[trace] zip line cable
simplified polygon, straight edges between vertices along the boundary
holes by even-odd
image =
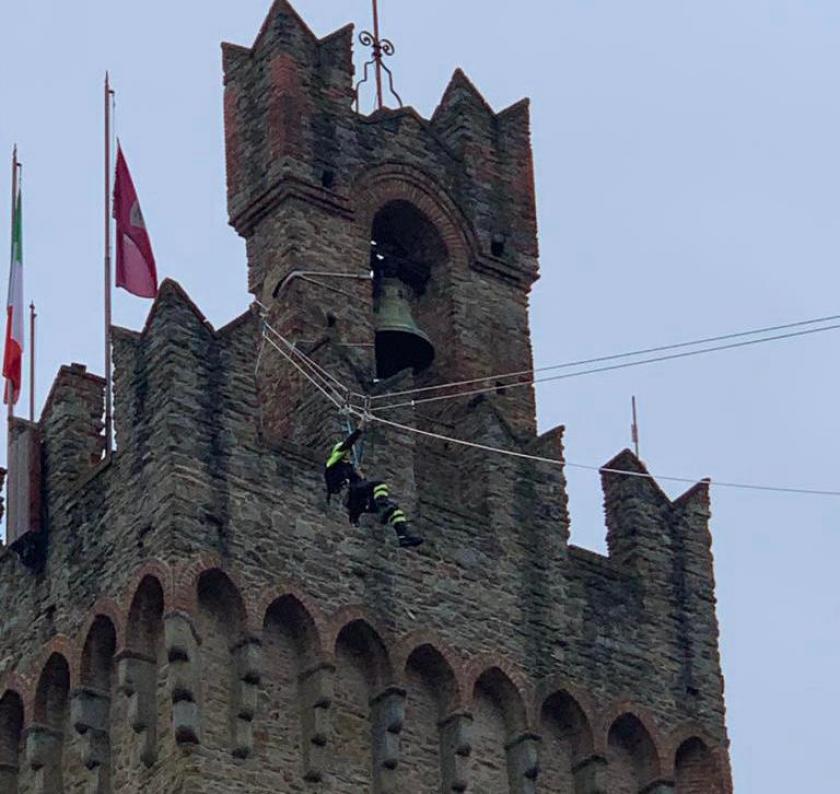
[[[341,412],[346,412],[360,419],[372,421],[393,429],[504,456],[552,465],[610,474],[614,474],[651,480],[655,482],[674,482],[693,485],[699,482],[707,482],[713,486],[733,489],[803,495],[840,497],[840,491],[834,490],[764,485],[729,481],[707,480],[666,475],[657,475],[578,463],[521,452],[468,441],[425,430],[389,420],[375,414],[344,404],[332,393],[307,372],[302,365],[264,333],[263,338],[290,363],[326,398]],[[275,331],[274,332],[289,349],[294,350],[294,346]],[[295,350],[306,362],[310,361],[307,356]]]
[[[641,360],[616,364],[516,383],[496,385],[443,395],[408,400],[375,408],[374,411],[383,411],[415,406],[439,401],[466,397],[496,391],[500,389],[511,389],[532,386],[536,384],[572,378],[633,367],[648,364],[685,358],[723,350],[734,349],[833,330],[840,328],[840,323],[832,325],[750,340],[670,354]]]
[[[840,320],[840,315],[829,316],[765,327],[748,331],[736,332],[667,345],[656,346],[622,353],[603,356],[496,375],[488,376],[444,384],[423,387],[373,396],[372,401],[401,396],[476,384],[491,380],[499,380],[567,368],[616,360],[706,344],[740,338]]]
[[[268,331],[272,334],[287,347],[291,354],[298,357],[306,363],[310,368],[314,370],[327,382],[331,382],[340,391],[349,393],[348,389],[330,373],[300,351],[295,344],[288,341],[264,319],[262,321],[264,329]]]
[[[343,404],[346,400],[345,396],[328,380],[319,372],[317,366],[309,359],[301,355],[296,362],[295,350],[288,342],[282,340],[287,347],[287,351],[279,351],[284,353],[286,360],[293,364],[297,370],[306,375],[309,381],[320,387],[321,391],[330,397],[331,402],[338,404]],[[276,347],[276,343],[268,337],[264,332],[265,337],[272,346]]]
[[[687,348],[710,343],[753,336],[840,320],[840,315],[832,315],[770,326],[746,331],[728,333],[679,343],[643,348],[638,350],[506,373],[443,384],[421,387],[367,397],[344,386],[327,370],[319,365],[282,336],[265,320],[269,308],[256,298],[255,303],[259,306],[265,327],[299,357],[349,397],[368,399],[371,403],[385,399],[461,387],[489,381],[496,381],[493,385],[456,393],[409,400],[379,407],[373,410],[387,410],[413,406],[436,401],[472,396],[504,389],[525,387],[541,383],[672,360],[808,335],[840,328],[840,323],[808,330],[759,338],[738,343],[722,345],[615,365],[594,368],[573,373],[506,384],[497,381],[538,373],[636,357],[647,354]]]
[[[554,465],[612,474],[616,474],[656,481],[666,481],[693,484],[700,482],[707,482],[711,485],[728,488],[783,493],[840,497],[840,491],[761,485],[745,483],[711,480],[701,480],[683,477],[654,475],[649,473],[629,471],[577,463],[504,449],[451,437],[384,419],[374,414],[367,417],[372,421],[403,431],[459,445],[506,456]],[[364,415],[357,413],[360,418]]]
[[[277,351],[303,375],[311,384],[337,408],[343,408],[342,403],[307,372],[292,356],[287,353],[273,340],[264,333],[262,338]]]
[[[305,354],[294,344],[285,339],[285,338],[265,320],[263,322],[264,328],[272,334],[282,343],[288,348],[292,355],[296,356],[313,370],[318,373],[325,382],[334,384],[333,388],[338,391],[343,393],[348,396],[351,395],[360,397],[364,396],[352,392],[330,373]]]

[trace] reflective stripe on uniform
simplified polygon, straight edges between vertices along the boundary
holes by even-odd
[[[389,521],[391,524],[406,523],[407,519],[405,514],[402,510],[398,509],[393,512],[389,518]]]
[[[341,461],[347,453],[342,448],[342,441],[334,445],[334,446],[326,463],[326,468],[330,468]]]
[[[373,494],[375,499],[381,497],[387,497],[389,494],[389,489],[387,484],[381,484],[374,487]]]

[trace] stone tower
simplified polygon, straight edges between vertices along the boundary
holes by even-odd
[[[708,486],[703,482],[671,502],[628,450],[616,456],[603,476],[609,557],[570,546],[563,466],[461,447],[441,435],[562,461],[562,427],[537,436],[533,390],[490,382],[492,392],[428,403],[386,395],[531,368],[527,297],[537,277],[537,233],[527,101],[496,113],[458,70],[430,120],[409,108],[360,115],[353,110],[352,27],[318,40],[285,0],[276,0],[252,48],[223,44],[228,196],[231,223],[247,243],[249,285],[256,305],[222,329],[214,330],[176,283],[165,281],[141,333],[114,328],[116,453],[102,458],[103,381],[75,363],[60,370],[38,423],[14,420],[10,476],[11,544],[0,556],[0,597],[6,606],[0,636],[0,792],[130,794],[229,792],[559,794],[727,794],[731,787],[710,546]],[[427,542],[419,551],[401,551],[378,523],[349,526],[340,504],[325,504],[321,472],[326,445],[344,431],[347,417],[288,360],[300,361],[287,342],[319,365],[356,405],[392,406],[379,415],[403,427],[373,423],[366,441],[364,468],[389,481]],[[436,350],[432,365],[377,381],[374,291],[369,278],[372,250],[398,250],[411,267],[400,271],[406,305]]]

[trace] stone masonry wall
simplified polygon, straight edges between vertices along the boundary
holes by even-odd
[[[496,114],[459,70],[430,121],[409,108],[362,117],[353,112],[352,27],[318,40],[285,0],[276,0],[252,48],[224,45],[226,147],[230,220],[247,242],[249,287],[259,303],[222,329],[213,329],[177,283],[165,280],[142,333],[114,328],[116,453],[102,459],[100,420],[104,383],[78,365],[61,369],[36,431],[41,440],[46,565],[30,571],[9,548],[0,553],[0,599],[8,605],[0,624],[0,793],[53,794],[60,792],[302,792],[326,794],[469,791],[478,794],[728,794],[731,786],[715,605],[707,483],[669,501],[629,450],[614,458],[603,475],[609,557],[571,547],[563,466],[495,455],[374,422],[367,437],[364,471],[388,482],[426,542],[418,551],[400,551],[390,530],[368,519],[351,527],[340,503],[324,499],[322,469],[327,447],[346,430],[341,413],[289,361],[288,340],[377,408],[384,393],[531,369],[528,296],[539,270],[527,102]],[[412,297],[412,311],[438,351],[432,368],[376,383],[371,366],[374,317],[368,271],[373,231],[398,238],[431,265],[428,288]],[[506,385],[467,399],[398,405],[380,415],[411,428],[563,461],[563,427],[537,436],[533,387]]]
[[[250,791],[356,792],[369,783],[375,791],[438,790],[582,792],[668,790],[728,791],[726,739],[710,590],[706,489],[701,487],[670,504],[649,480],[606,474],[610,559],[566,545],[563,515],[554,529],[527,532],[528,516],[513,517],[505,506],[464,514],[424,493],[420,509],[427,544],[417,553],[400,552],[380,525],[348,526],[339,505],[324,505],[319,460],[303,447],[266,444],[255,417],[258,396],[253,371],[260,324],[251,312],[216,333],[174,283],[166,281],[143,334],[116,334],[117,401],[120,448],[111,461],[81,470],[50,517],[49,557],[43,574],[32,574],[8,551],[0,559],[0,594],[12,605],[2,625],[3,698],[0,702],[0,769],[24,791],[46,791],[37,749],[47,740],[63,745],[64,791],[83,787],[105,763],[100,791],[230,791],[233,784]],[[539,487],[540,472],[513,467],[520,486]],[[641,465],[627,451],[612,466],[641,472]],[[97,709],[85,687],[110,699],[106,717]],[[100,690],[89,674],[91,654],[100,655]],[[67,680],[47,687],[46,680],[64,663]],[[59,704],[52,725],[41,714],[47,701]],[[641,538],[648,526],[661,543],[648,547]],[[534,515],[533,491],[522,496]],[[104,738],[90,749],[85,736]]]

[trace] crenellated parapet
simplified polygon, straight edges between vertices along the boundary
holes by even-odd
[[[372,440],[366,464],[395,483],[428,542],[417,556],[400,552],[380,525],[348,526],[340,504],[324,505],[319,458],[303,447],[262,434],[255,367],[260,323],[250,311],[221,330],[213,329],[175,282],[166,282],[142,332],[115,331],[117,451],[105,462],[73,456],[74,477],[58,485],[61,502],[45,487],[45,503],[64,506],[46,513],[47,554],[43,571],[31,572],[10,549],[0,556],[0,596],[15,593],[17,608],[4,622],[5,673],[18,682],[4,702],[21,751],[9,764],[47,788],[61,776],[84,775],[104,792],[132,768],[149,786],[176,748],[194,759],[177,774],[188,775],[210,746],[228,763],[265,764],[265,746],[298,737],[270,775],[294,768],[307,783],[358,778],[361,768],[339,758],[369,758],[377,791],[395,791],[434,754],[436,774],[455,792],[475,778],[487,790],[531,791],[556,761],[546,742],[572,742],[556,771],[594,793],[609,774],[624,775],[639,747],[658,748],[645,778],[672,781],[676,754],[703,768],[706,749],[725,770],[726,740],[714,611],[707,486],[703,482],[672,502],[636,458],[626,450],[604,468],[609,557],[570,547],[564,476],[562,428],[529,438],[512,427],[491,396],[447,409],[460,434],[494,446],[518,448],[542,461],[477,454],[452,467],[452,453],[440,442],[402,447],[398,462],[389,456],[387,435]],[[98,427],[86,408],[75,423],[40,422],[44,449],[61,449],[63,433],[83,440]],[[62,373],[54,394],[88,395],[101,394],[98,380],[73,370]],[[670,732],[702,725],[702,744],[663,750]],[[619,703],[651,734],[650,746],[638,739],[639,725],[617,713],[601,724],[597,715]],[[283,712],[293,721],[276,725],[264,716]],[[469,472],[472,489],[457,487],[462,471]],[[432,487],[442,473],[452,480],[448,489]],[[412,426],[424,420],[409,411],[401,420]]]
[[[105,382],[76,363],[60,370],[39,422],[13,422],[12,525],[38,537],[36,566],[18,544],[0,550],[0,601],[9,606],[0,622],[0,790],[30,794],[282,791],[344,794],[422,791],[539,794],[731,794],[715,604],[707,482],[671,501],[636,456],[625,450],[602,469],[609,555],[578,549],[570,541],[563,426],[538,434],[527,301],[539,269],[528,102],[495,112],[463,73],[457,70],[430,120],[408,107],[362,115],[353,110],[352,27],[318,39],[285,0],[276,0],[252,47],[223,45],[229,221],[246,241],[251,308],[222,328],[214,328],[176,282],[165,279],[142,330],[112,329],[116,450],[105,456],[101,424]],[[367,477],[385,481],[426,543],[409,553],[396,547],[392,530],[366,516],[353,527],[339,499],[325,500],[323,468],[328,451],[364,409],[376,412],[367,429],[361,466]],[[404,358],[397,343],[387,369],[380,367],[378,343],[395,329],[403,342],[424,343],[422,361]]]
[[[20,707],[32,715],[39,685],[43,702],[65,698],[68,712],[29,718],[21,730],[30,749],[25,767],[51,786],[53,743],[71,740],[79,763],[95,780],[111,781],[126,757],[135,758],[150,776],[160,766],[161,747],[230,747],[231,757],[250,763],[265,738],[260,715],[277,652],[293,666],[295,726],[303,779],[324,780],[336,751],[333,723],[337,708],[369,721],[379,745],[368,748],[382,791],[394,789],[397,748],[420,739],[412,719],[412,685],[445,694],[417,718],[434,727],[441,748],[440,773],[457,790],[486,746],[471,738],[483,719],[475,709],[474,692],[489,692],[485,710],[509,709],[494,730],[513,790],[528,791],[545,761],[544,701],[581,722],[570,702],[544,688],[559,675],[589,696],[573,695],[575,707],[593,713],[613,702],[645,703],[663,735],[686,722],[703,726],[708,750],[726,748],[714,611],[707,486],[702,483],[671,502],[632,454],[625,451],[604,468],[609,558],[569,546],[563,468],[543,462],[476,454],[471,463],[477,491],[431,489],[436,467],[446,472],[450,451],[432,444],[402,455],[401,462],[415,460],[414,481],[399,481],[427,538],[427,550],[412,558],[398,552],[379,526],[347,527],[339,504],[324,511],[319,459],[293,444],[276,444],[261,434],[254,364],[259,324],[250,312],[219,331],[212,328],[176,284],[166,281],[142,333],[115,331],[117,452],[105,463],[76,455],[72,483],[59,484],[63,511],[48,513],[49,549],[43,573],[31,574],[9,550],[0,559],[0,591],[19,594],[16,622],[6,620],[4,642],[16,647],[5,666],[24,683]],[[563,461],[562,428],[524,441],[489,398],[451,409],[462,434],[496,446],[517,445],[536,457]],[[610,745],[599,748],[587,739],[570,764],[579,780],[604,780]],[[97,426],[85,408],[76,424],[41,420],[45,448],[59,448],[63,432],[84,440]],[[95,394],[98,381],[73,370],[61,374],[55,395]],[[211,710],[223,723],[207,725],[207,680],[226,681],[222,705]],[[636,745],[627,722],[613,736],[614,753]],[[350,664],[361,654],[377,659],[374,677]],[[373,451],[368,464],[389,474],[388,459]],[[124,735],[110,735],[116,714],[127,727]],[[5,701],[16,725],[15,695]],[[283,589],[281,581],[298,581],[293,591]]]

